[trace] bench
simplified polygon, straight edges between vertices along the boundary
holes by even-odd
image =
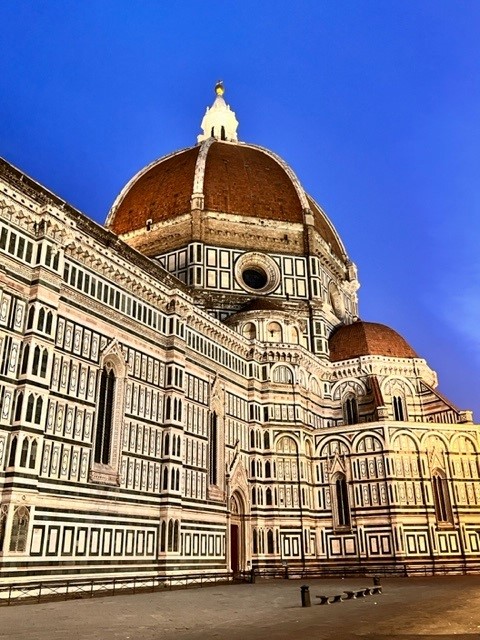
[[[318,595],[315,597],[321,600],[319,604],[322,605],[330,604],[329,600],[329,596],[322,595]]]

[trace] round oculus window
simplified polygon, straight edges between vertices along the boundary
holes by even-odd
[[[280,283],[280,271],[276,263],[270,256],[257,252],[248,252],[239,257],[235,264],[235,277],[238,284],[245,290],[252,293],[261,294],[266,294],[270,293],[276,289]]]
[[[257,267],[248,267],[242,271],[242,278],[245,284],[252,289],[259,290],[264,289],[268,282],[268,277],[264,270]]]

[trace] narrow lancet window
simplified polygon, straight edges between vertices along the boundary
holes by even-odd
[[[94,459],[96,463],[109,464],[110,460],[110,455],[115,390],[115,375],[113,369],[104,366],[101,374],[100,389],[98,404],[97,424],[96,433]]]

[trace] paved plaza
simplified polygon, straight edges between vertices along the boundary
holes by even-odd
[[[446,640],[452,638],[467,640],[480,640],[480,576],[425,578],[392,578],[383,580],[383,593],[324,606],[318,605],[315,594],[336,595],[346,590],[372,586],[372,580],[367,578],[308,580],[312,597],[312,608],[301,608],[300,587],[303,581],[293,580],[260,581],[255,584],[226,585],[162,592],[0,607],[0,638],[12,640],[182,640],[190,639],[245,640],[251,639],[348,640],[359,638],[371,640],[410,640],[416,638],[424,640]]]

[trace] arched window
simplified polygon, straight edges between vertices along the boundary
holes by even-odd
[[[270,449],[270,436],[268,431],[265,431],[264,434],[264,449]]]
[[[48,350],[44,349],[42,356],[41,364],[40,369],[40,377],[41,377],[45,378],[47,373],[48,355]]]
[[[15,414],[15,418],[14,416],[15,421],[19,421],[21,417],[22,408],[23,404],[23,394],[24,393],[20,392],[17,397],[16,401]]]
[[[181,454],[181,440],[179,436],[177,439],[176,454],[179,458]]]
[[[97,421],[95,443],[94,459],[95,463],[109,464],[110,460],[110,451],[112,435],[113,419],[113,414],[115,399],[115,375],[113,369],[106,366],[102,369],[100,384],[100,389],[97,408]]]
[[[165,433],[164,444],[164,455],[166,456],[170,455],[169,454],[170,447],[169,446],[170,440],[168,432],[166,435]]]
[[[30,452],[29,463],[29,465],[28,465],[30,469],[34,469],[35,467],[36,462],[37,446],[37,441],[33,440]]]
[[[21,506],[16,508],[13,519],[12,526],[9,551],[14,552],[25,552],[26,548],[29,522],[29,513],[28,508],[24,506]]]
[[[270,478],[271,476],[271,465],[270,461],[266,461],[265,466],[265,476],[266,478]]]
[[[178,553],[179,549],[179,521],[177,520],[174,525],[173,536],[173,551]]]
[[[46,322],[45,331],[46,333],[50,334],[52,329],[52,324],[53,316],[51,311],[48,311],[46,318]]]
[[[28,314],[27,323],[27,330],[32,328],[34,319],[35,308],[33,307],[34,306],[30,307]]]
[[[43,331],[44,327],[45,317],[45,310],[41,307],[38,316],[37,324],[37,328],[39,331]]]
[[[162,486],[164,491],[168,490],[168,470],[169,469],[165,468],[163,474],[163,484]]]
[[[347,398],[344,404],[344,416],[346,424],[353,425],[358,423],[358,406],[357,401],[355,397]]]
[[[403,398],[400,396],[393,396],[393,403],[394,419],[397,421],[405,421],[405,415]]]
[[[32,374],[37,376],[40,357],[40,349],[37,345],[34,350],[33,362],[32,367]]]
[[[35,399],[33,395],[34,394],[30,394],[28,398],[25,421],[26,420],[28,422],[32,422]]]
[[[11,467],[15,465],[16,452],[17,446],[17,436],[13,436],[11,440],[10,452],[8,466]]]
[[[256,338],[256,329],[255,325],[251,322],[248,322],[243,325],[242,329],[242,333],[244,337],[251,340]]]
[[[23,354],[23,356],[21,368],[21,374],[25,374],[27,371],[28,367],[28,363],[30,348],[29,344],[27,344],[24,349]]]
[[[20,460],[20,466],[25,467],[27,463],[28,453],[28,444],[29,446],[28,438],[24,438],[22,445],[21,455]]]
[[[170,553],[173,549],[173,520],[170,520],[168,524],[168,550]]]
[[[453,515],[447,481],[446,474],[437,468],[432,474],[433,496],[437,521],[440,523],[446,523],[453,524]]]
[[[7,514],[8,510],[8,506],[5,504],[0,506],[0,551],[3,551],[5,535]]]
[[[218,420],[216,412],[213,411],[210,415],[209,454],[209,480],[210,484],[214,485],[218,484]]]
[[[282,342],[282,329],[281,325],[277,322],[270,322],[267,327],[267,341],[274,342]]]
[[[338,473],[334,478],[335,505],[336,509],[335,516],[336,526],[341,527],[350,527],[350,513],[348,492],[348,488],[345,475]]]
[[[253,554],[257,554],[258,552],[258,536],[257,529],[253,529],[252,536],[253,548],[252,550]]]
[[[226,140],[226,137],[225,128],[222,124],[221,129],[221,140],[224,141]]]
[[[166,522],[162,521],[161,525],[160,544],[160,550],[161,552],[165,552],[166,548]]]
[[[256,467],[255,460],[252,459],[250,465],[251,463],[251,476],[252,478],[256,476]]]
[[[290,368],[285,366],[279,366],[274,369],[273,374],[273,381],[277,383],[289,384],[293,384],[293,374]]]
[[[274,540],[273,531],[268,529],[267,534],[267,553],[269,554],[273,554],[274,552]]]
[[[36,401],[35,412],[35,416],[34,420],[35,424],[39,424],[41,423],[41,419],[43,406],[43,401],[42,397],[39,396]]]
[[[266,491],[266,505],[272,505],[272,490],[269,488],[267,488]]]

